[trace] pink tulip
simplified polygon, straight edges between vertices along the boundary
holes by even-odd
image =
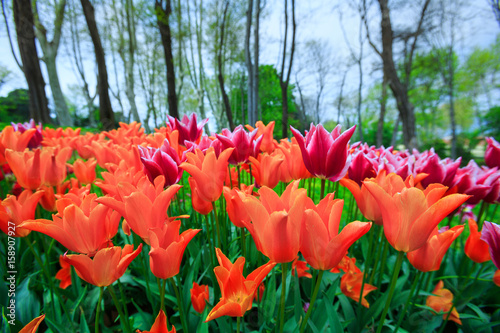
[[[341,128],[338,124],[330,134],[320,123],[317,127],[312,124],[304,139],[301,133],[291,126],[291,130],[301,150],[304,163],[309,172],[315,176],[322,179],[328,179],[331,181],[337,181],[345,176],[351,162],[351,156],[348,150],[348,143],[355,130],[355,125],[341,134]]]
[[[179,168],[180,164],[185,161],[185,153],[182,159],[180,159],[175,149],[170,146],[169,141],[165,138],[163,145],[158,149],[150,147],[145,147],[139,146],[141,161],[144,166],[144,172],[152,183],[154,183],[154,179],[158,176],[163,175],[165,178],[165,187],[178,183],[181,177],[182,177],[183,169]]]
[[[481,200],[485,199],[489,202],[493,202],[498,198],[498,194],[500,190],[500,185],[498,180],[500,176],[496,168],[490,169],[481,169],[472,159],[467,166],[457,171],[454,183],[456,186],[456,191],[459,193],[465,193],[473,196],[466,203],[473,205],[478,204]]]
[[[362,181],[367,178],[371,178],[376,177],[377,173],[376,167],[378,164],[376,160],[376,156],[369,156],[374,154],[370,154],[374,152],[372,151],[367,152],[359,150],[352,154],[353,156],[350,166],[348,170],[348,178],[354,181],[360,186],[362,185]]]
[[[249,161],[250,156],[256,158],[260,151],[259,151],[262,140],[262,135],[256,140],[257,130],[253,130],[251,133],[246,132],[242,125],[238,125],[233,132],[227,129],[223,129],[221,134],[215,134],[220,142],[222,151],[228,148],[235,148],[228,160],[231,165],[239,165]]]
[[[39,123],[38,127],[33,119],[32,118],[29,123],[22,123],[14,124],[16,123],[11,123],[15,131],[19,131],[19,132],[23,133],[28,130],[33,128],[36,129],[36,130],[28,143],[27,147],[31,149],[36,148],[40,146],[43,139],[42,132],[42,125],[43,124]]]
[[[487,149],[486,147],[485,157],[484,157],[486,165],[491,168],[497,167],[500,168],[500,143],[495,140],[495,139],[491,137],[487,137],[486,140],[488,144]]]
[[[183,115],[182,121],[180,121],[174,117],[168,116],[168,121],[167,125],[173,130],[178,130],[179,134],[179,142],[181,145],[185,145],[185,141],[198,142],[202,134],[203,127],[208,121],[208,119],[203,120],[198,125],[195,112],[190,116]]]
[[[500,270],[500,225],[493,223],[485,221],[481,233],[481,240],[485,241],[489,246],[490,255],[495,266]]]
[[[432,149],[419,155],[415,164],[415,173],[425,173],[429,175],[420,182],[425,189],[430,184],[435,183],[439,183],[445,186],[450,187],[454,186],[453,182],[457,171],[460,165],[461,157],[454,161],[448,158],[443,160],[441,160],[437,154]]]

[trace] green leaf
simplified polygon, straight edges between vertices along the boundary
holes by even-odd
[[[325,295],[325,299],[324,303],[329,322],[330,326],[330,331],[335,332],[343,332],[343,328],[337,313],[333,306],[333,299]],[[329,289],[335,289],[337,288],[333,286]]]
[[[37,295],[29,288],[31,277],[27,277],[24,281],[20,283],[16,291],[15,300],[16,298],[16,318],[24,325],[28,324],[31,320],[40,315],[40,302]]]

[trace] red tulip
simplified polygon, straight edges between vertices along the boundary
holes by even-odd
[[[95,170],[97,162],[94,158],[90,158],[89,160],[85,161],[78,159],[74,162],[73,167],[73,171],[75,175],[82,185],[92,184],[96,177],[96,173]]]
[[[204,311],[206,304],[209,300],[209,290],[208,285],[198,285],[198,283],[194,282],[193,281],[193,286],[190,290],[191,297],[191,301],[194,309],[196,312],[201,313]]]
[[[255,179],[255,183],[260,187],[262,186],[266,186],[270,188],[274,188],[280,180],[280,167],[283,161],[283,157],[275,154],[271,155],[265,154],[260,154],[257,159],[253,157],[249,158],[252,164],[252,174]]]
[[[312,278],[312,276],[309,271],[309,267],[307,265],[306,261],[299,260],[299,259],[298,255],[295,260],[292,263],[292,275],[297,275],[297,277],[301,277]]]
[[[41,324],[45,317],[45,314],[35,318],[19,331],[19,333],[36,333],[40,324]]]
[[[60,255],[59,260],[59,261],[61,268],[56,274],[55,278],[61,281],[59,285],[60,289],[65,289],[72,284],[71,275],[71,265],[65,261],[64,262],[63,255]]]
[[[415,166],[415,173],[425,173],[429,175],[420,182],[424,188],[433,183],[438,183],[451,188],[454,184],[454,179],[461,162],[461,158],[459,158],[455,161],[448,159],[441,160],[437,154],[432,150],[422,153],[416,161]]]
[[[478,231],[478,226],[474,219],[470,218],[468,222],[470,233],[465,244],[464,252],[470,259],[477,263],[482,263],[491,260],[488,243],[481,239],[482,233]]]

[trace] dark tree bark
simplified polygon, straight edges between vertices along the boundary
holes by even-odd
[[[29,102],[30,116],[37,122],[41,122],[45,124],[52,122],[48,106],[48,102],[45,91],[45,82],[42,75],[39,62],[35,41],[34,21],[31,4],[30,0],[13,0],[13,6],[14,18],[20,55],[23,67],[22,67],[29,89]]]
[[[384,74],[384,76],[382,86],[381,98],[380,103],[380,113],[377,125],[376,145],[379,147],[382,146],[383,142],[383,127],[385,118],[387,101],[387,80],[385,76]]]
[[[218,51],[217,59],[218,71],[218,76],[217,74],[220,89],[222,94],[225,112],[227,117],[229,126],[231,130],[234,130],[235,126],[233,119],[231,107],[229,99],[225,89],[224,79],[222,71],[222,52],[224,44],[224,33],[227,14],[228,9],[229,5],[229,1],[226,1],[223,17],[220,28],[220,43]]]
[[[381,58],[383,62],[383,71],[392,92],[396,100],[399,113],[403,126],[403,137],[405,146],[409,149],[417,148],[416,127],[414,108],[408,97],[408,84],[411,73],[413,57],[418,38],[422,32],[422,26],[426,15],[430,0],[425,0],[421,10],[418,25],[415,31],[411,34],[413,38],[409,51],[404,60],[404,78],[400,78],[395,65],[393,53],[393,44],[394,38],[390,15],[390,10],[388,4],[388,0],[378,0],[382,18],[381,21],[382,51],[378,50],[370,39],[370,44]],[[367,34],[369,31],[366,16],[364,16],[365,24],[367,27]]]
[[[98,80],[99,102],[99,107],[100,121],[104,130],[109,130],[115,128],[115,122],[114,113],[112,109],[109,94],[108,76],[106,67],[105,56],[97,26],[95,18],[95,11],[93,6],[89,0],[81,0],[81,2],[85,18],[88,26],[95,52],[96,61],[98,68]]]
[[[285,75],[285,65],[287,46],[288,22],[288,0],[285,0],[285,7],[284,11],[285,17],[285,30],[283,47],[281,71],[279,75],[280,86],[281,90],[282,102],[282,138],[288,138],[288,93],[287,95],[291,71],[292,67],[295,48],[296,23],[295,18],[295,0],[291,0],[292,6],[292,36],[290,58],[286,76]]]
[[[161,37],[162,44],[164,49],[167,74],[167,82],[169,113],[171,116],[179,119],[178,104],[178,100],[176,90],[175,73],[172,46],[172,37],[169,22],[169,18],[172,12],[171,0],[166,0],[164,5],[164,0],[155,0],[155,9],[157,20],[157,24],[159,28]]]
[[[251,32],[252,19],[253,5],[253,0],[249,0],[246,15],[245,43],[244,45],[245,53],[245,62],[247,69],[248,74],[247,87],[247,108],[248,124],[254,127],[256,120],[256,115],[253,96],[254,92],[253,88],[254,84],[253,85],[255,67],[252,61],[250,46]]]

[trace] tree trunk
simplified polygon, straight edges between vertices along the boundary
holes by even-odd
[[[400,121],[401,121],[401,117],[399,114],[398,116],[393,130],[391,142],[391,146],[394,147],[396,146],[397,139],[397,135],[399,131]]]
[[[165,0],[165,9],[163,6],[163,0],[155,0],[155,9],[157,20],[157,24],[159,28],[161,37],[162,44],[164,49],[166,65],[167,75],[168,102],[169,108],[169,114],[173,117],[180,119],[178,109],[178,102],[176,90],[175,73],[172,49],[172,40],[171,31],[169,23],[169,18],[172,11],[170,0]]]
[[[381,54],[383,62],[383,66],[384,74],[389,82],[389,86],[396,100],[399,112],[403,125],[403,137],[405,146],[409,149],[417,148],[416,129],[416,125],[413,105],[409,102],[407,87],[401,82],[397,72],[393,58],[393,33],[390,16],[390,11],[388,5],[388,0],[378,0],[379,2],[382,18],[381,22],[382,40],[383,49]]]
[[[229,1],[226,1],[225,9],[224,10],[223,17],[220,29],[220,43],[217,57],[218,73],[217,77],[218,79],[219,85],[223,99],[224,107],[230,129],[234,130],[235,126],[233,120],[232,111],[229,99],[225,89],[224,79],[222,71],[222,52],[224,44],[224,33],[228,7],[229,7]]]
[[[286,76],[285,75],[285,65],[287,46],[288,22],[288,0],[284,0],[285,2],[285,7],[284,11],[285,15],[285,30],[282,57],[281,73],[279,75],[280,84],[282,100],[282,138],[288,138],[288,89],[289,81],[293,63],[293,59],[295,48],[296,23],[295,18],[295,0],[291,0],[292,6],[292,36],[290,58]]]
[[[55,13],[53,38],[51,42],[47,38],[47,30],[42,24],[39,19],[36,0],[33,0],[33,6],[34,20],[36,29],[35,31],[43,53],[43,60],[46,65],[49,81],[58,121],[61,126],[73,126],[74,124],[69,112],[61,87],[57,71],[56,60],[60,39],[66,4],[66,0],[62,0],[56,4]]]
[[[89,0],[81,0],[81,2],[85,18],[88,26],[95,52],[96,61],[98,69],[98,80],[99,102],[99,107],[100,121],[104,130],[109,130],[115,127],[115,120],[114,113],[112,109],[108,90],[109,88],[107,71],[104,52],[95,19],[95,11],[93,6]]]
[[[383,129],[386,111],[387,99],[387,81],[385,75],[384,76],[382,86],[382,91],[380,103],[380,113],[377,125],[377,130],[376,143],[377,147],[379,147],[383,145]]]
[[[29,89],[29,102],[30,116],[37,122],[48,124],[52,123],[48,107],[48,103],[45,91],[45,84],[40,67],[35,41],[34,22],[31,4],[30,0],[13,0],[13,6],[14,18],[20,55],[23,66],[23,70]]]
[[[253,0],[249,0],[246,15],[245,43],[244,45],[245,53],[245,62],[247,69],[248,74],[247,87],[247,109],[248,125],[254,126],[256,122],[255,110],[253,93],[254,95],[254,86],[253,82],[254,78],[254,73],[255,69],[252,60],[250,49],[251,30],[252,20],[253,4]]]
[[[340,88],[340,90],[337,107],[337,124],[341,123],[340,122],[340,119],[342,108],[343,95],[343,91],[345,84],[346,77],[348,72],[348,69],[346,69],[343,76]],[[350,127],[348,126],[347,126],[348,128]]]
[[[261,118],[261,113],[259,99],[259,54],[260,50],[259,41],[260,16],[260,0],[255,0],[256,10],[256,15],[254,29],[254,68],[253,75],[254,77],[252,82],[253,84],[253,104],[255,111],[254,117],[255,122]]]

